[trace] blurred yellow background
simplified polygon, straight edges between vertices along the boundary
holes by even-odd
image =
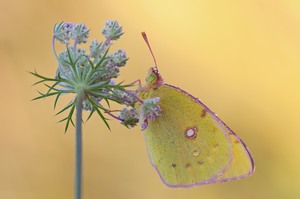
[[[256,165],[256,172],[249,178],[232,182],[185,189],[170,189],[163,184],[149,162],[142,133],[139,127],[129,131],[115,121],[111,121],[112,133],[106,128],[97,116],[84,125],[84,199],[101,198],[146,199],[172,198],[239,199],[263,199],[300,198],[300,122],[300,0],[260,0],[245,1],[235,0],[217,1],[144,0],[110,1],[89,0],[85,1],[33,0],[14,1],[0,0],[0,87],[1,93],[0,114],[0,198],[11,199],[64,199],[73,197],[74,128],[64,135],[64,125],[56,122],[62,117],[54,117],[53,99],[31,102],[30,99],[37,96],[36,87],[30,87],[37,79],[26,72],[36,69],[43,75],[54,76],[57,64],[51,50],[51,40],[54,24],[62,21],[83,22],[91,29],[90,42],[94,38],[102,39],[100,30],[107,19],[116,19],[124,28],[125,34],[121,40],[115,42],[115,48],[125,49],[130,59],[118,80],[131,82],[137,79],[144,79],[146,71],[154,63],[140,33],[146,30],[162,74],[166,82],[180,87],[199,98],[222,118],[247,144],[253,154]]]

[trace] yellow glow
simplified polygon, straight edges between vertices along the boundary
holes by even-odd
[[[64,126],[57,123],[59,117],[54,117],[53,100],[49,99],[31,103],[30,99],[36,96],[35,88],[30,85],[37,80],[25,72],[37,69],[40,73],[50,76],[55,73],[56,63],[51,51],[51,38],[54,24],[63,21],[85,22],[88,27],[92,29],[91,40],[95,37],[101,38],[99,31],[106,19],[116,19],[124,26],[125,34],[121,40],[115,42],[115,48],[124,48],[130,58],[119,79],[131,82],[137,79],[143,80],[148,69],[153,63],[151,56],[139,32],[146,31],[158,62],[160,71],[166,82],[179,87],[199,98],[222,118],[247,144],[253,154],[257,169],[253,176],[243,180],[215,185],[210,185],[189,189],[170,189],[163,184],[149,162],[142,133],[139,128],[129,131],[115,121],[111,121],[112,132],[108,131],[98,118],[92,118],[84,127],[84,198],[114,198],[133,199],[168,198],[211,199],[220,198],[240,199],[261,198],[265,199],[300,198],[299,184],[300,172],[300,127],[299,123],[300,99],[300,0],[281,0],[248,1],[230,0],[226,1],[214,0],[209,1],[199,0],[181,1],[177,0],[153,1],[142,0],[110,1],[89,0],[85,1],[74,0],[70,1],[39,1],[29,0],[17,1],[2,0],[0,8],[0,88],[1,92],[0,115],[0,198],[15,199],[47,199],[72,198],[73,190],[74,134],[71,128],[67,135],[63,134]]]

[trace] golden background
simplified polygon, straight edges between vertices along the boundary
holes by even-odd
[[[74,131],[73,127],[64,135],[64,125],[56,122],[62,117],[54,117],[53,104],[54,98],[33,102],[29,100],[38,95],[31,85],[38,80],[26,72],[36,69],[43,75],[54,76],[57,65],[51,49],[51,40],[54,24],[62,21],[83,22],[91,29],[90,42],[94,38],[102,39],[100,30],[107,19],[117,19],[124,28],[125,34],[121,40],[115,42],[114,48],[125,49],[130,60],[118,79],[129,83],[137,79],[144,79],[146,71],[153,63],[151,56],[140,34],[141,31],[146,31],[157,59],[160,71],[166,82],[180,87],[198,97],[222,118],[247,144],[253,154],[256,164],[256,172],[249,178],[232,182],[185,189],[172,189],[165,186],[149,162],[142,133],[138,127],[130,131],[115,121],[111,121],[112,133],[106,128],[97,116],[84,125],[84,198],[89,199],[98,198],[147,199],[171,198],[176,199],[182,198],[229,199],[249,198],[263,199],[300,198],[300,123],[299,119],[300,107],[300,0],[254,0],[250,1],[230,0],[167,1],[159,0],[95,1],[27,0],[20,1],[0,0],[0,88],[1,94],[0,113],[0,198],[11,199],[64,199],[73,197]]]

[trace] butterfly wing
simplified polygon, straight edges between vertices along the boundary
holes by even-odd
[[[251,166],[251,161],[249,162],[251,156],[240,139],[211,111],[197,99],[180,89],[169,85],[164,85],[154,90],[149,90],[143,94],[144,98],[160,97],[159,104],[163,111],[162,116],[155,119],[155,121],[149,121],[149,126],[144,132],[145,139],[149,156],[152,164],[155,167],[164,183],[171,187],[187,187],[219,182],[240,178],[242,173],[247,173]]]
[[[249,150],[243,141],[232,131],[223,123],[224,127],[229,135],[231,141],[233,153],[233,159],[231,164],[229,168],[220,176],[216,180],[216,182],[224,182],[244,178],[252,174],[253,174],[254,170],[255,170],[254,161],[252,156]]]

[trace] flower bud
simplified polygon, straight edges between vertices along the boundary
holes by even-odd
[[[69,23],[63,22],[59,24],[56,24],[54,27],[54,35],[53,35],[55,39],[57,39],[60,43],[69,45],[69,41],[71,37],[71,33],[74,26],[74,23]]]
[[[136,109],[131,109],[123,108],[119,113],[119,118],[123,120],[121,123],[125,125],[126,127],[131,128],[135,126],[136,126],[139,121],[138,113],[137,113]]]
[[[114,63],[115,64],[119,67],[125,66],[126,65],[126,61],[129,59],[126,57],[126,52],[123,50],[119,50],[121,49],[117,50],[112,56],[112,59]]]
[[[122,31],[122,27],[120,27],[117,21],[108,20],[105,24],[105,28],[102,29],[102,33],[105,38],[112,40],[116,40],[120,38],[120,36],[124,34]]]
[[[140,116],[142,122],[141,125],[143,131],[148,125],[148,120],[155,120],[155,118],[161,116],[162,108],[161,110],[160,106],[156,104],[158,103],[160,99],[159,97],[154,97],[156,98],[149,98],[143,101],[145,102],[140,106],[141,114]]]
[[[82,43],[86,43],[88,39],[89,35],[89,31],[86,26],[85,24],[75,24],[71,31],[71,35],[70,33],[71,38],[79,44]]]

